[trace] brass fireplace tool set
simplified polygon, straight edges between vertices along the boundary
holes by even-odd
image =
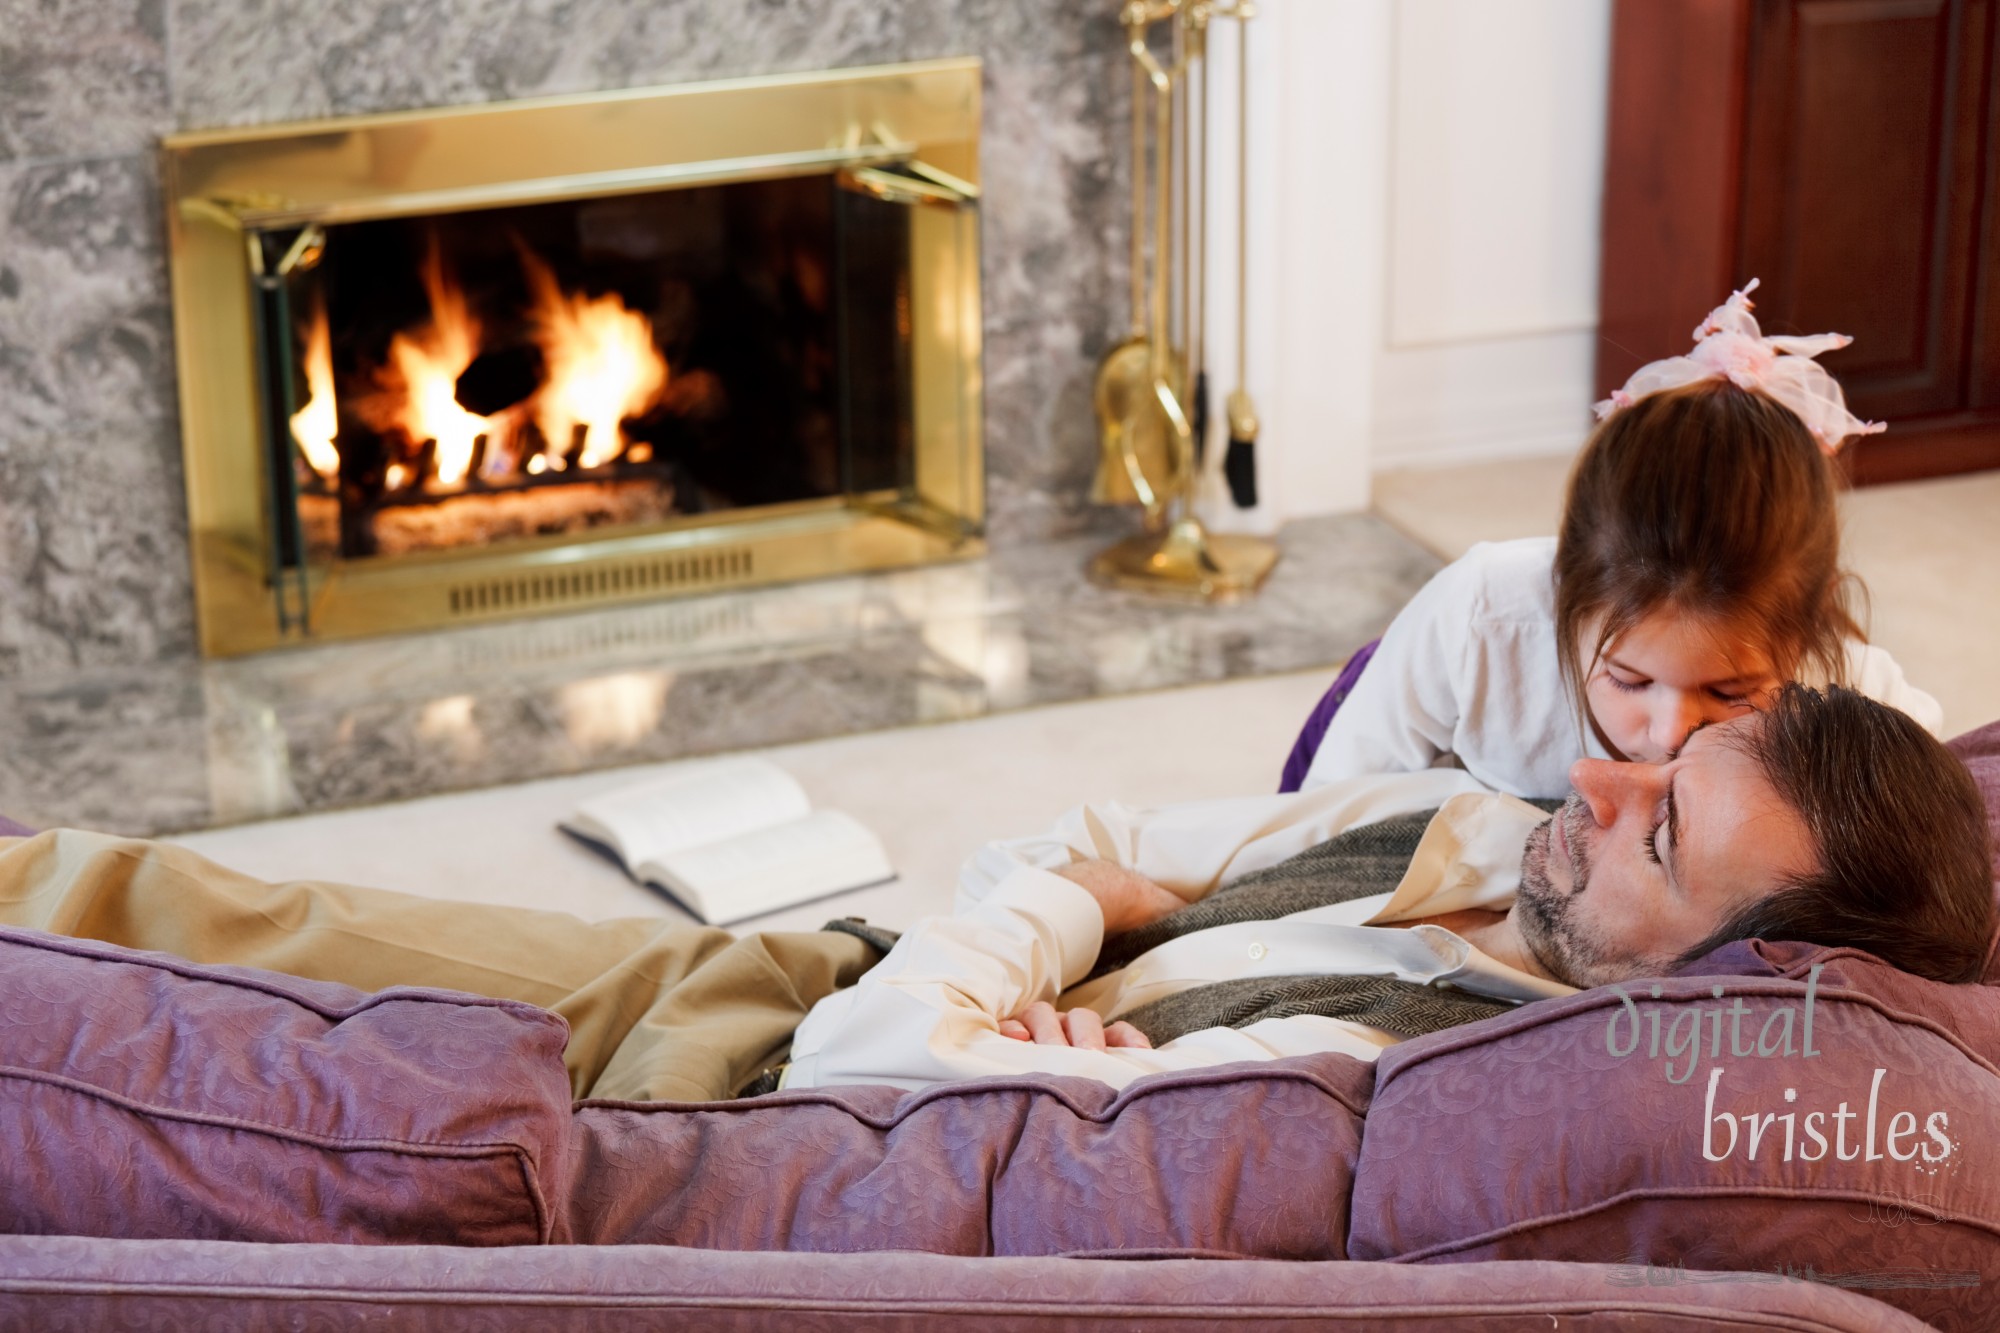
[[[1132,330],[1100,363],[1094,387],[1102,450],[1092,501],[1143,506],[1145,531],[1098,554],[1089,565],[1092,579],[1115,587],[1217,602],[1248,596],[1260,586],[1279,556],[1274,544],[1259,537],[1210,533],[1193,511],[1207,423],[1207,376],[1203,332],[1206,315],[1208,28],[1217,17],[1247,22],[1255,13],[1248,0],[1129,0],[1120,11],[1132,64]],[[1248,42],[1239,42],[1238,236],[1236,385],[1226,400],[1230,443],[1224,466],[1236,503],[1246,507],[1256,502],[1253,452],[1258,423],[1245,383],[1248,114]],[[1155,54],[1151,39],[1156,24],[1171,24],[1166,61]]]

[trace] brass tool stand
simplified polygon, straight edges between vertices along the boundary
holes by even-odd
[[[1180,173],[1180,282],[1175,283],[1173,162],[1191,160],[1185,141],[1175,143],[1175,123],[1188,135],[1198,119],[1205,139],[1198,159],[1206,162],[1206,32],[1213,17],[1247,20],[1255,13],[1247,1],[1224,6],[1207,0],[1130,0],[1121,11],[1130,53],[1142,78],[1135,78],[1135,134],[1143,119],[1136,99],[1149,95],[1153,104],[1152,182],[1153,186],[1150,327],[1144,344],[1149,391],[1123,395],[1124,427],[1110,434],[1123,452],[1123,470],[1139,481],[1142,470],[1132,442],[1163,428],[1169,446],[1170,474],[1160,485],[1135,487],[1146,510],[1146,531],[1100,552],[1087,566],[1091,579],[1106,586],[1209,603],[1246,598],[1259,588],[1279,557],[1275,544],[1260,537],[1209,533],[1192,509],[1198,474],[1196,439],[1182,394],[1197,382],[1187,349],[1199,343],[1198,315],[1192,308],[1205,260],[1190,232],[1190,203],[1206,190],[1206,180],[1191,180],[1194,170]],[[1148,44],[1148,30],[1159,21],[1173,23],[1171,63],[1163,65]],[[1137,177],[1144,164],[1135,142],[1135,201],[1143,197]],[[1194,71],[1200,70],[1200,107],[1189,93]],[[1145,278],[1134,266],[1135,288]]]

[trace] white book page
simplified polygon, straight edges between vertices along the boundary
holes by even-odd
[[[659,879],[708,922],[724,924],[773,911],[817,897],[894,878],[894,871],[878,838],[856,819],[839,811],[822,811],[779,827],[759,829],[674,853],[642,867],[641,877]]]
[[[796,780],[769,761],[753,758],[720,760],[693,765],[666,777],[616,790],[580,804],[568,825],[616,848],[635,875],[642,864],[703,843],[730,839],[749,831],[796,822],[810,813],[810,802]]]

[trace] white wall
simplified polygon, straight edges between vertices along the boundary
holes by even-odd
[[[1370,474],[1388,468],[1566,452],[1579,444],[1589,424],[1611,0],[1262,0],[1249,28],[1252,61],[1251,386],[1263,415],[1261,513],[1233,514],[1215,487],[1205,508],[1220,527],[1266,527],[1289,516],[1365,508]],[[1236,25],[1221,21],[1213,34],[1209,362],[1219,445],[1222,399],[1234,381]]]
[[[1578,445],[1587,427],[1596,321],[1598,246],[1609,34],[1609,0],[1397,0],[1395,7],[1386,332],[1377,378],[1373,469],[1565,451]]]
[[[1398,348],[1580,330],[1594,326],[1609,0],[1398,0],[1394,21],[1389,343]]]

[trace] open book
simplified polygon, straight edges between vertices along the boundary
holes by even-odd
[[[730,924],[821,897],[890,880],[896,875],[878,838],[856,819],[834,810],[814,812],[804,791],[790,775],[765,759],[731,758],[690,765],[669,776],[617,790],[582,803],[558,827],[616,857],[633,878],[659,890],[705,923]]]

